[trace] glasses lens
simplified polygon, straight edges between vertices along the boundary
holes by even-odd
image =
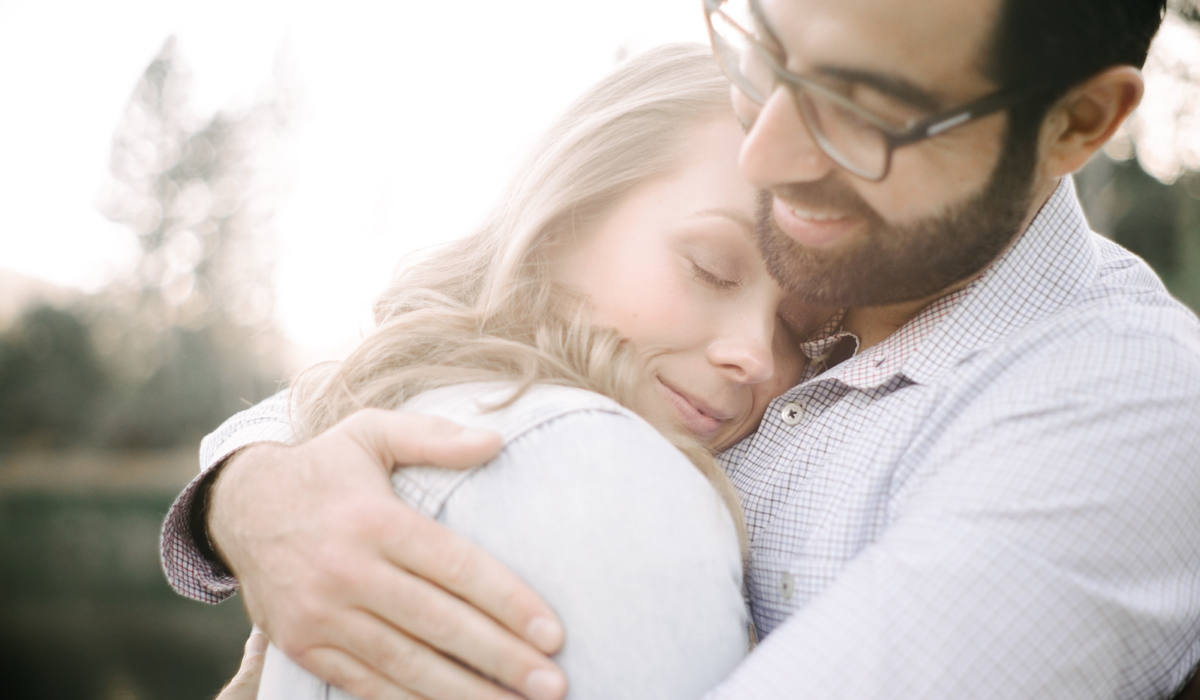
[[[798,76],[792,75],[785,80],[795,96],[797,105],[813,137],[827,155],[844,168],[864,178],[877,181],[886,175],[889,153],[889,144],[883,131],[860,111]],[[777,87],[783,69],[753,35],[759,23],[749,0],[707,0],[708,15],[715,54],[725,74],[744,96],[758,105],[765,104]],[[735,93],[734,105],[739,114],[751,122],[755,115],[740,106]]]
[[[889,148],[885,134],[875,125],[846,105],[816,90],[797,88],[795,92],[797,103],[812,134],[826,153],[843,167],[865,178],[874,180],[882,178],[886,174]]]
[[[751,41],[747,28],[754,27],[753,20],[748,0],[729,0],[718,3],[717,9],[709,15],[714,51],[723,70],[736,87],[754,102],[764,104],[775,87],[775,74],[761,53],[761,49]]]

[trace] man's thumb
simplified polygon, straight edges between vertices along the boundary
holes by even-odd
[[[243,668],[250,662],[256,663],[261,666],[265,652],[268,646],[268,641],[266,636],[262,632],[255,631],[249,637],[245,645],[242,663]]]
[[[268,641],[265,635],[256,631],[250,635],[245,645],[243,658],[236,674],[227,686],[221,692],[215,700],[252,700],[256,697],[261,678]]]

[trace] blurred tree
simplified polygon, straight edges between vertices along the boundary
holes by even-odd
[[[114,183],[101,208],[113,220],[129,226],[137,235],[141,253],[130,287],[137,296],[137,310],[162,327],[175,324],[194,328],[228,323],[251,327],[268,320],[273,302],[270,275],[269,226],[274,203],[268,180],[255,176],[285,123],[285,103],[279,87],[248,109],[201,118],[191,112],[188,97],[190,80],[171,38],[165,44],[136,87],[115,135],[110,163]]]
[[[36,306],[26,311],[0,339],[0,449],[31,445],[55,447],[78,442],[90,437],[96,402],[107,385],[104,372],[93,348],[88,329],[73,312],[46,306]]]
[[[100,294],[94,315],[98,344],[117,381],[102,430],[110,443],[128,446],[152,446],[178,443],[210,429],[223,417],[269,392],[278,376],[273,347],[270,224],[278,193],[274,179],[262,176],[286,120],[287,102],[279,80],[250,108],[205,117],[194,114],[189,103],[189,79],[172,37],[143,73],[114,136],[110,165],[113,181],[100,207],[108,217],[133,229],[141,252],[131,275]]]
[[[1106,152],[1119,161],[1135,156],[1144,170],[1165,183],[1172,183],[1186,172],[1200,170],[1200,8],[1197,0],[1169,0],[1169,11],[1153,44],[1143,70],[1146,84],[1145,96],[1141,104],[1107,145]]]
[[[1200,4],[1195,0],[1169,0],[1170,12],[1152,48],[1144,71],[1147,84],[1145,101],[1106,147],[1075,178],[1092,227],[1144,258],[1155,269],[1175,296],[1200,312],[1200,176],[1196,172],[1200,165]]]
[[[1200,177],[1189,171],[1171,183],[1164,183],[1144,170],[1138,159],[1131,157],[1118,161],[1101,152],[1076,175],[1077,187],[1091,226],[1141,257],[1153,267],[1174,295],[1195,310],[1200,311]]]
[[[1184,19],[1193,23],[1200,24],[1200,4],[1195,0],[1169,0],[1168,4],[1169,9],[1177,13]]]

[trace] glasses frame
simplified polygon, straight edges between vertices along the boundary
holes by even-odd
[[[730,52],[721,50],[721,45],[728,43],[719,39],[712,20],[713,14],[720,14],[726,23],[740,33],[773,72],[777,80],[775,90],[781,85],[787,86],[799,113],[810,133],[823,152],[844,169],[868,181],[879,182],[886,178],[890,171],[893,153],[896,149],[938,136],[948,131],[999,111],[1010,108],[1028,97],[1028,93],[1006,89],[999,90],[962,106],[913,121],[899,129],[846,97],[810,79],[791,72],[781,66],[768,49],[759,42],[751,32],[742,27],[719,8],[724,0],[704,0],[706,21],[713,50],[722,71],[735,87],[748,99],[760,106],[766,103],[751,96],[741,84],[745,77],[731,74],[724,59]],[[845,109],[882,133],[886,146],[882,173],[876,176],[848,162],[828,141],[822,132],[811,124],[801,103],[800,90],[814,93]],[[753,12],[760,13],[755,0],[747,0]]]

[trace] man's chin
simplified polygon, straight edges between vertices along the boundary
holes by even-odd
[[[757,228],[758,244],[769,272],[784,289],[806,303],[827,307],[876,307],[928,299],[979,273],[1002,252],[1017,231],[1011,226],[996,226],[989,235],[957,236],[957,231],[978,213],[979,204],[972,203],[965,213],[926,221],[910,227],[875,226],[828,247],[813,247],[802,245],[781,231],[769,213],[760,207]]]
[[[782,287],[805,302],[826,307],[875,307],[929,299],[976,276],[1000,256],[1020,232],[1030,202],[1031,190],[1029,154],[1010,144],[989,183],[980,192],[938,214],[905,225],[890,225],[881,219],[863,221],[860,229],[826,246],[805,246],[782,231],[774,218],[774,198],[770,192],[759,192],[756,232],[759,247],[769,271]]]
[[[803,245],[785,234],[772,221],[768,221],[769,230],[758,235],[759,247],[769,272],[786,291],[806,303],[826,307],[839,307],[877,305],[881,291],[876,284],[872,284],[868,274],[859,272],[864,266],[860,261],[863,257],[861,242],[841,240],[827,247],[812,247]]]

